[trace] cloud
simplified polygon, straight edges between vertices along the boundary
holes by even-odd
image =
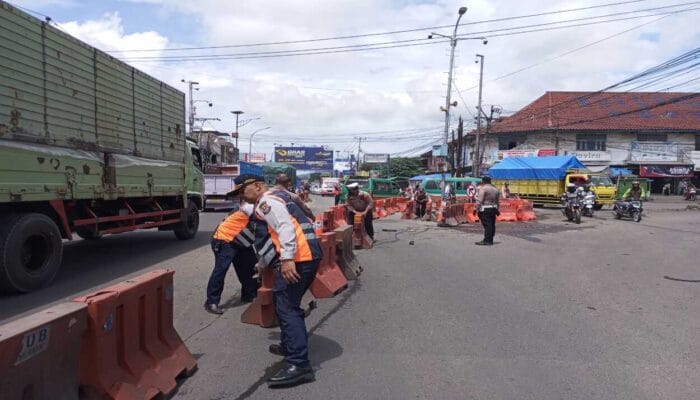
[[[240,130],[242,138],[257,128],[271,126],[270,130],[256,136],[255,150],[271,152],[273,142],[289,144],[295,137],[317,135],[322,142],[337,137],[336,150],[352,149],[352,133],[440,126],[444,118],[438,107],[444,105],[450,45],[443,40],[431,45],[372,51],[288,57],[199,62],[131,62],[184,91],[181,78],[195,80],[201,83],[197,98],[212,100],[215,106],[201,111],[203,116],[219,117],[223,121],[214,125],[222,131],[233,131],[235,118],[228,111],[238,109],[246,111],[246,116],[263,116]],[[484,105],[497,104],[508,110],[516,110],[549,90],[597,90],[631,74],[670,58],[695,45],[700,37],[694,21],[697,16],[695,12],[672,16],[549,62],[543,60],[620,32],[658,17],[503,37],[490,37],[486,47],[479,41],[460,41],[457,46],[454,81],[463,98],[454,92],[453,97],[460,105],[453,111],[454,117],[461,114],[469,121],[476,106],[479,65],[474,63],[474,53],[485,54]],[[300,40],[422,27],[453,25],[461,2],[448,0],[418,2],[357,0],[315,1],[290,0],[283,2],[268,0],[235,3],[225,0],[186,2],[171,0],[127,0],[131,3],[158,3],[165,12],[191,16],[201,27],[202,36],[193,38],[191,45],[214,46]],[[473,22],[503,17],[579,7],[590,5],[574,1],[479,1],[469,1],[469,9],[459,29],[462,33],[593,16],[647,7],[674,4],[669,0],[662,0],[650,5],[630,5],[502,22],[478,24]],[[142,32],[124,32],[119,14],[112,13],[99,20],[62,23],[71,33],[101,48],[120,50],[179,47],[157,32],[159,26],[150,26]],[[295,45],[255,46],[180,53],[157,51],[146,55],[208,54],[229,54],[354,45],[384,41],[426,38],[428,31]],[[396,152],[431,141],[427,136],[413,142],[368,143],[362,147],[371,152]],[[505,79],[493,79],[523,67],[542,64]],[[146,53],[124,53],[126,59]],[[440,29],[447,35],[451,29]]]

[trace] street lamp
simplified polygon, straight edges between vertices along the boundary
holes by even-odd
[[[189,98],[190,114],[189,118],[190,130],[190,136],[192,136],[194,121],[194,114],[193,109],[194,105],[193,94],[193,89],[198,90],[200,89],[193,86],[199,85],[199,82],[193,81],[189,81],[184,79],[180,79],[182,83],[187,83],[189,88]]]
[[[252,150],[252,140],[255,134],[261,131],[265,130],[270,129],[269,125],[268,127],[262,128],[257,130],[250,134],[249,139],[249,144],[248,159],[249,161],[251,156]]]

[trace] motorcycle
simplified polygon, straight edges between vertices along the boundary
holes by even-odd
[[[695,187],[691,187],[685,194],[685,200],[694,201],[696,201],[697,197],[697,190]]]
[[[643,207],[641,201],[637,200],[632,200],[627,202],[625,201],[617,201],[613,208],[613,214],[616,219],[621,219],[622,217],[631,218],[635,222],[640,222],[642,218]]]
[[[582,212],[584,216],[591,217],[592,219],[595,205],[595,194],[590,193],[585,195],[583,201],[583,208]]]
[[[582,209],[581,199],[577,196],[578,197],[563,197],[564,207],[561,212],[566,216],[569,221],[573,221],[577,224],[580,224],[581,221]]]

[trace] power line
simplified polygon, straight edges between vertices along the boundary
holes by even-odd
[[[234,48],[253,47],[279,45],[307,43],[326,41],[350,39],[390,35],[425,31],[449,28],[453,25],[451,25],[407,29],[375,33],[352,35],[330,37],[311,39],[288,41],[265,42],[245,44],[224,45],[216,46],[200,46],[158,49],[142,49],[120,50],[109,51],[110,53],[129,52],[181,51],[184,50],[204,50]],[[497,22],[551,15],[563,13],[580,11],[643,2],[647,0],[632,0],[612,3],[608,3],[592,6],[561,10],[533,14],[470,22],[469,24],[474,25]]]

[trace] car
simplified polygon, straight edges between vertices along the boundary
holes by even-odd
[[[323,196],[331,196],[335,195],[335,187],[336,183],[334,182],[323,182],[320,188],[320,192],[319,194]]]
[[[312,184],[310,190],[312,194],[319,195],[321,194],[321,187],[317,184]]]

